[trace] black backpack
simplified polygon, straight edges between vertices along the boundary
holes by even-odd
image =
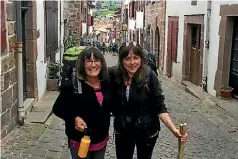
[[[73,47],[67,50],[63,55],[63,66],[61,68],[60,73],[60,77],[58,81],[58,90],[60,91],[64,89],[64,88],[68,88],[70,86],[75,86],[74,82],[75,83],[77,83],[76,72],[76,62],[80,53],[83,52],[81,51],[87,48],[84,46],[80,46],[78,47]]]
[[[153,53],[147,52],[149,51],[144,50],[143,53],[144,51],[144,56],[146,61],[147,67],[148,65],[151,69],[152,70],[155,72],[156,76],[158,76],[156,63],[156,59]]]

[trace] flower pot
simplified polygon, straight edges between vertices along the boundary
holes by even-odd
[[[50,91],[57,91],[57,81],[59,80],[55,79],[47,79],[47,90]]]
[[[220,95],[222,99],[228,99],[232,98],[232,94],[233,88],[226,90],[225,89],[221,89],[220,91]]]

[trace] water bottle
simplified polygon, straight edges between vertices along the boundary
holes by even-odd
[[[89,150],[89,148],[91,141],[90,136],[85,132],[87,132],[87,128],[84,129],[85,134],[83,138],[81,140],[80,145],[78,151],[78,156],[81,158],[86,158]]]

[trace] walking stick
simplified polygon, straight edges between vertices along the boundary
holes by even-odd
[[[181,139],[178,139],[178,159],[183,159],[183,155],[186,141],[181,141]],[[183,123],[185,124],[180,124],[180,133],[181,135],[185,135],[187,132],[187,123]]]

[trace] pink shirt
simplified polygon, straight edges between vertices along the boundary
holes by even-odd
[[[90,144],[89,151],[94,151],[99,150],[106,146],[107,143],[109,139],[109,134],[104,140],[99,143],[95,144]],[[103,99],[103,95],[101,91],[97,89],[95,89],[95,93],[97,97],[97,99],[100,104],[101,105],[102,105]],[[75,148],[78,149],[80,145],[80,142],[75,142],[77,141],[70,140],[70,144]]]

